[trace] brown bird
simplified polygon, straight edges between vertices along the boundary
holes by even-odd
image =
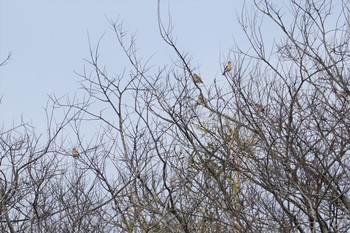
[[[208,104],[205,98],[202,93],[200,93],[197,101],[197,105],[203,105],[207,107],[208,105]]]
[[[78,150],[74,147],[72,150],[72,156],[74,157],[78,157],[79,155],[79,154]]]
[[[256,103],[255,106],[255,110],[258,112],[262,112],[262,114],[265,110],[264,106],[262,104]]]
[[[228,72],[232,70],[233,66],[231,62],[232,61],[228,61],[227,65],[225,66],[224,71],[222,75],[224,75]]]
[[[203,82],[200,76],[194,73],[192,76],[192,77],[194,81],[194,82],[198,84],[199,83],[203,83]]]

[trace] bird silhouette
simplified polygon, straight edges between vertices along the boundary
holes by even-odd
[[[197,101],[197,105],[203,105],[207,107],[208,105],[207,101],[202,93],[200,93]]]
[[[256,103],[255,106],[255,110],[258,112],[262,112],[262,114],[265,110],[264,106],[262,104]]]
[[[224,75],[228,72],[232,70],[233,66],[231,62],[232,61],[228,61],[227,65],[225,67],[224,71],[222,75]]]
[[[74,147],[72,150],[72,156],[74,157],[78,157],[79,155],[79,154],[78,150]]]
[[[194,73],[192,76],[192,77],[194,81],[194,82],[198,84],[199,83],[203,83],[203,82],[200,76]]]

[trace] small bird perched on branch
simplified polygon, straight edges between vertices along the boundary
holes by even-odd
[[[207,101],[202,93],[200,93],[197,101],[197,105],[204,105],[206,108],[208,105]]]
[[[74,147],[72,150],[72,156],[75,157],[79,157],[79,153],[77,149]]]
[[[224,71],[222,75],[224,75],[228,72],[232,70],[233,66],[231,62],[232,61],[228,61],[227,65],[225,67]]]
[[[203,82],[200,76],[194,73],[192,77],[194,81],[194,82],[198,84],[199,83],[203,83]]]
[[[265,110],[264,106],[262,104],[256,103],[255,104],[255,110],[258,112],[262,112],[262,114]]]

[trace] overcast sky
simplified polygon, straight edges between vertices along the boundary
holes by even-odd
[[[88,34],[93,46],[97,44],[98,39],[104,34],[101,47],[103,59],[110,73],[121,73],[127,64],[125,57],[121,52],[107,18],[123,22],[125,30],[136,35],[140,56],[147,58],[153,56],[150,63],[156,66],[165,64],[176,57],[172,50],[161,40],[158,29],[157,18],[157,0],[128,1],[38,1],[0,0],[0,56],[1,62],[10,51],[13,57],[8,64],[0,68],[0,94],[3,98],[0,107],[0,126],[4,125],[7,129],[13,122],[18,123],[22,115],[25,120],[40,128],[45,126],[45,113],[43,108],[47,103],[48,95],[65,96],[79,95],[80,78],[75,72],[82,73],[85,63],[83,58],[88,58],[89,53]],[[183,51],[187,51],[192,58],[192,65],[196,67],[204,79],[212,80],[220,74],[220,61],[228,56],[234,40],[243,46],[246,42],[238,23],[236,13],[242,10],[242,1],[210,0],[181,0],[171,1],[161,0],[163,16],[170,14],[178,46]]]

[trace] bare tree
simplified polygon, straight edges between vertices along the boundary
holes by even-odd
[[[289,1],[289,5],[280,7],[266,0],[254,2],[254,11],[244,11],[238,18],[251,48],[243,51],[238,44],[230,53],[230,59],[218,65],[221,82],[205,80],[199,77],[188,54],[176,45],[171,25],[165,25],[158,11],[160,36],[173,50],[178,59],[166,66],[155,69],[150,65],[151,59],[144,59],[138,55],[135,37],[126,33],[118,22],[110,21],[116,38],[131,66],[119,75],[110,74],[100,61],[100,40],[95,48],[91,45],[87,68],[80,74],[82,87],[86,95],[81,99],[65,100],[52,96],[53,110],[61,108],[64,114],[60,124],[54,123],[54,113],[48,114],[48,142],[42,146],[38,137],[24,124],[18,138],[14,137],[16,128],[1,132],[1,227],[7,231],[58,232],[319,232],[346,232],[350,230],[349,100],[350,96],[349,77],[349,58],[350,14],[348,2],[322,1]],[[265,41],[264,24],[275,25],[277,36],[271,45]],[[64,129],[74,133],[74,142],[69,145]],[[70,156],[73,146],[77,150]]]
[[[82,84],[89,97],[83,104],[72,103],[65,106],[76,108],[84,113],[83,121],[89,122],[93,120],[101,123],[102,131],[97,149],[79,161],[102,182],[113,209],[109,223],[112,228],[128,232],[138,231],[153,232],[254,232],[258,231],[279,232],[344,232],[349,230],[349,163],[348,144],[349,48],[349,6],[347,2],[342,2],[342,7],[326,2],[308,2],[302,5],[295,1],[290,1],[288,23],[284,19],[282,9],[266,1],[255,2],[256,12],[243,14],[240,19],[242,28],[251,46],[247,52],[236,47],[231,58],[233,65],[232,70],[226,68],[224,74],[225,84],[215,83],[203,85],[193,69],[188,54],[176,46],[171,25],[164,25],[159,15],[159,30],[164,41],[172,48],[179,59],[167,67],[160,67],[156,76],[151,67],[138,56],[134,37],[129,38],[119,23],[111,22],[118,41],[133,68],[117,76],[110,76],[99,62],[99,48],[91,49],[89,64],[93,67],[94,75],[87,72],[82,74]],[[257,23],[260,15],[264,16],[280,30],[281,39],[268,48],[264,41],[263,24]],[[92,155],[107,167],[96,166],[94,162],[89,160]],[[340,14],[335,24],[330,18],[334,11]],[[93,106],[94,101],[99,103],[98,109]],[[223,72],[227,61],[222,64]]]

